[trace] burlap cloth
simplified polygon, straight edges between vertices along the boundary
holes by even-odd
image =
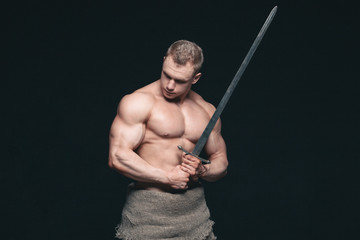
[[[212,227],[214,222],[210,220],[210,213],[205,201],[204,190],[202,186],[180,193],[170,193],[136,189],[130,186],[126,202],[123,210],[121,223],[116,227],[116,237],[120,239],[129,240],[164,240],[168,239],[177,240],[212,240],[217,238],[213,235]]]

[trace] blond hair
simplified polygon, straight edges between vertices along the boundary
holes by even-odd
[[[170,55],[173,58],[174,62],[180,65],[186,65],[189,61],[193,66],[194,70],[194,74],[197,74],[200,70],[202,66],[203,62],[204,59],[202,50],[196,43],[185,40],[179,40],[171,44],[171,45],[168,49],[165,56],[166,57]]]

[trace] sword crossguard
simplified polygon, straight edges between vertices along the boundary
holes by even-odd
[[[194,154],[189,152],[183,148],[181,147],[183,146],[178,145],[180,146],[177,146],[179,150],[183,151],[186,155],[190,155],[195,157],[199,159],[200,161],[201,159],[202,164],[209,164],[212,162],[209,160],[207,160],[198,156]]]

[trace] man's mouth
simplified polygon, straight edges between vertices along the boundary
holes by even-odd
[[[174,93],[175,92],[170,92],[165,89],[164,90],[167,95],[173,95]]]

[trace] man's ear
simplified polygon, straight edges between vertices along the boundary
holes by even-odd
[[[194,75],[196,76],[193,77],[192,84],[196,84],[200,78],[202,74],[200,72]]]

